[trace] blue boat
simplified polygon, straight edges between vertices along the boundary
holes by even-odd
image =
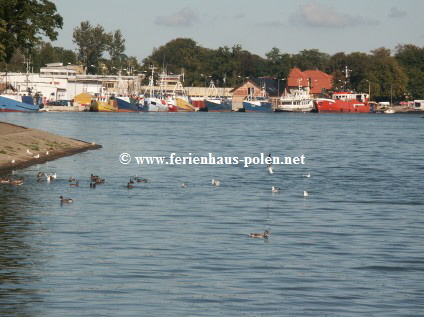
[[[213,112],[231,112],[232,110],[232,101],[231,99],[223,98],[211,98],[209,99],[205,99],[204,102],[205,107],[204,111]]]
[[[0,95],[0,112],[38,112],[40,108],[38,104],[34,104],[34,100],[32,96],[24,96],[9,94]]]
[[[117,102],[118,106],[118,112],[136,112],[140,110],[139,103],[140,102],[136,99],[129,97],[124,97],[118,96],[120,97],[116,97]]]
[[[271,112],[273,111],[271,102],[263,100],[260,100],[258,97],[257,100],[245,101],[243,101],[243,107],[245,112]]]

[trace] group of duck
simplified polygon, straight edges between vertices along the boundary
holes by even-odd
[[[8,184],[12,186],[19,186],[23,185],[24,181],[24,179],[23,177],[17,178],[13,178],[5,176],[6,177],[0,177],[0,184]]]

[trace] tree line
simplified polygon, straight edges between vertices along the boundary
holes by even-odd
[[[133,75],[141,73],[149,74],[151,65],[170,73],[179,74],[184,73],[184,86],[206,86],[212,79],[217,86],[233,87],[250,77],[271,77],[285,81],[291,69],[297,67],[302,70],[317,69],[333,75],[334,90],[349,89],[360,92],[371,92],[373,100],[401,100],[424,99],[424,48],[411,44],[399,45],[393,50],[382,47],[367,53],[361,52],[328,54],[317,49],[306,49],[292,55],[274,47],[262,57],[245,50],[241,45],[227,46],[211,49],[203,47],[191,38],[177,38],[153,50],[151,55],[139,62],[136,57],[125,55],[125,40],[120,30],[108,32],[100,25],[94,26],[88,21],[84,21],[74,28],[73,42],[78,48],[74,51],[54,46],[50,43],[40,39],[42,34],[53,42],[58,36],[56,29],[63,27],[63,19],[56,11],[55,5],[47,0],[0,0],[0,71],[26,71],[27,66],[31,64],[31,70],[36,72],[47,63],[61,62],[65,65],[78,64],[84,66],[88,74],[112,74]],[[350,75],[346,83],[345,73],[346,66]]]

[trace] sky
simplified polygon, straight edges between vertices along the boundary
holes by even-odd
[[[92,26],[101,25],[108,33],[120,29],[126,41],[126,55],[137,57],[140,62],[151,54],[154,49],[178,37],[192,38],[201,46],[212,49],[227,46],[231,47],[238,44],[250,52],[264,57],[275,46],[283,52],[293,54],[305,49],[318,49],[323,52],[331,54],[338,52],[367,52],[380,47],[393,49],[399,44],[413,44],[424,47],[424,1],[420,0],[263,0],[172,0],[150,1],[134,0],[49,0],[56,4],[58,13],[64,18],[64,26],[59,32],[58,40],[53,45],[75,50],[76,46],[72,41],[73,29],[83,21],[90,21]]]

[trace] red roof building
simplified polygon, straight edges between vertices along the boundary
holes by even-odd
[[[309,87],[311,94],[316,95],[321,94],[323,90],[332,90],[332,76],[325,73],[319,70],[307,70],[302,72],[299,68],[293,68],[290,72],[287,83],[287,88],[288,90],[301,88]]]

